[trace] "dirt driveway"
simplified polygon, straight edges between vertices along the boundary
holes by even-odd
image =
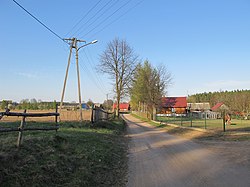
[[[155,128],[150,125],[135,118],[128,114],[123,116],[128,125],[128,136],[130,137],[129,154],[129,169],[127,186],[150,187],[160,186],[175,187],[184,187],[216,186],[221,187],[225,186],[250,187],[250,168],[248,164],[244,165],[242,161],[240,164],[233,159],[232,155],[223,154],[219,150],[224,148],[222,147],[215,147],[213,143],[209,144],[204,142],[200,144],[191,140],[171,135],[165,132],[165,130]]]

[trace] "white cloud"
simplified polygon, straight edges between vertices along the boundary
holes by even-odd
[[[38,78],[38,77],[37,73],[28,73],[20,72],[16,74],[19,74],[17,75],[28,78],[32,79],[36,78],[34,79]]]

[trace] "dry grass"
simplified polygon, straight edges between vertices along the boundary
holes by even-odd
[[[80,115],[79,111],[72,111],[62,110],[59,117],[61,121],[79,121],[80,117]],[[27,121],[32,121],[45,122],[50,122],[55,121],[55,117],[35,117],[30,118],[26,118]],[[8,122],[21,121],[21,117],[9,116],[8,117],[4,116],[1,120],[3,122]],[[91,119],[91,110],[83,110],[82,113],[83,116],[83,120],[88,121],[92,120]],[[25,112],[30,113],[42,113],[55,112],[55,110],[28,110]],[[22,113],[24,111],[22,110],[13,110],[10,112],[18,112]]]

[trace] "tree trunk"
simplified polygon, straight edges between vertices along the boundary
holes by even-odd
[[[155,105],[153,105],[153,109],[152,114],[153,112],[152,117],[155,122],[156,120],[156,109]]]
[[[116,111],[116,115],[119,119],[120,115],[120,96],[118,96],[117,99],[117,104]],[[118,93],[118,95],[119,95],[119,94]]]

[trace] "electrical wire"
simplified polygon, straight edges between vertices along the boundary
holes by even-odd
[[[117,3],[120,1],[118,0],[116,1],[112,4],[110,4],[112,5],[106,8],[108,9],[106,9],[95,19],[83,29],[87,30],[89,27],[90,29],[91,24],[92,25],[101,18],[102,18],[103,15],[109,10]]]
[[[91,75],[88,69],[86,65],[85,67],[84,63],[81,64],[80,62],[79,65],[82,69],[85,73],[86,71],[86,73],[95,86],[104,94],[106,93],[102,90],[101,86],[100,88],[99,86],[95,80],[93,75],[92,77],[92,73]]]
[[[125,12],[116,19],[115,19],[107,24],[98,31],[96,32],[92,35],[89,37],[91,38],[95,36],[99,33],[101,32],[108,27],[120,19],[124,16],[129,12],[131,11],[142,3],[144,0],[142,0],[139,2],[131,8]]]
[[[110,0],[102,7],[90,18],[83,24],[82,25],[82,26],[75,31],[72,35],[74,35],[80,31],[88,22],[89,24],[89,20],[90,22],[94,17],[95,19],[95,15],[96,17],[100,11],[101,12],[109,3],[113,1],[114,0]]]
[[[93,59],[90,53],[88,48],[86,48],[86,49],[88,53],[88,55],[84,49],[84,52],[86,57],[89,63],[88,63],[90,66],[92,71],[96,76],[95,77],[101,88],[102,86],[103,90],[107,90],[106,89],[103,82],[102,81],[102,80],[99,75],[98,73],[95,73],[96,71],[94,67],[92,66],[93,62]]]
[[[85,19],[92,10],[103,0],[99,0],[85,15],[74,25],[72,29],[71,28],[69,32],[68,30],[68,33],[65,35],[67,35],[75,29],[83,20],[84,19]]]
[[[101,83],[97,81],[99,80],[95,78],[97,77],[89,71],[88,67],[84,64],[85,67],[87,71],[88,76],[89,74],[90,79],[96,87],[97,88],[104,94],[105,94],[105,90],[104,92],[105,88],[102,86],[104,85],[99,84]]]
[[[13,1],[13,2],[26,12],[28,14],[39,23],[49,31],[55,36],[64,42],[65,42],[62,37],[61,37],[47,26],[32,14],[20,4],[16,1],[14,0]]]
[[[112,16],[115,14],[124,7],[132,1],[133,0],[129,0],[117,9],[111,14],[105,18],[103,19],[105,20],[103,20],[96,26],[90,30],[85,34],[82,36],[85,37],[94,30],[104,23]]]

